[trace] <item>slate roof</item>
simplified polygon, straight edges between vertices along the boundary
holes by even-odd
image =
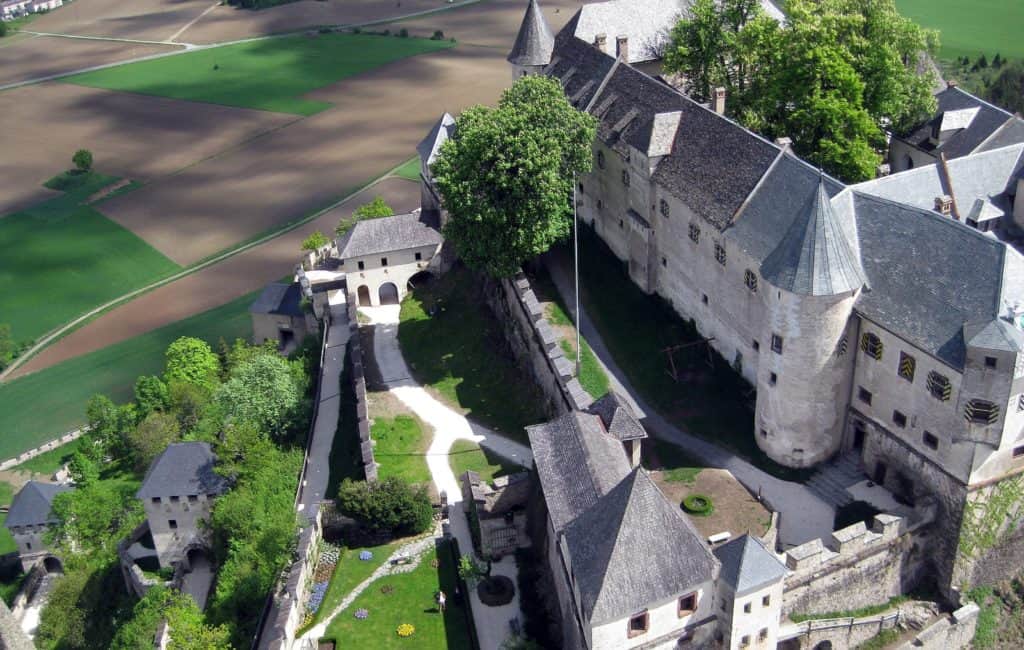
[[[745,534],[714,549],[713,553],[721,564],[719,579],[729,585],[738,597],[760,590],[784,578],[787,572],[786,566],[776,557],[764,547],[762,543],[754,537]]]
[[[436,215],[417,212],[387,217],[358,221],[338,242],[339,258],[347,259],[414,248],[439,245],[443,242]]]
[[[598,416],[581,412],[571,412],[547,423],[526,427],[534,457],[534,461],[543,491],[546,504],[556,532],[560,531],[570,522],[594,504],[631,471],[622,444],[605,432]]]
[[[303,312],[300,305],[302,296],[302,291],[298,282],[292,283],[272,283],[266,286],[259,296],[249,308],[250,313],[275,314],[291,316],[302,316]]]
[[[588,411],[599,416],[608,433],[620,441],[648,438],[647,433],[636,417],[631,408],[614,392],[609,392],[591,405]]]
[[[15,496],[6,516],[5,525],[9,529],[14,527],[44,525],[55,523],[55,519],[51,516],[51,508],[54,497],[58,494],[72,490],[71,486],[33,481],[28,481]]]
[[[676,504],[669,502],[642,467],[638,467],[621,480],[616,486],[566,527],[564,540],[580,596],[580,605],[585,619],[595,626],[626,618],[655,603],[683,594],[702,583],[714,579],[718,564],[698,533]]]
[[[1008,112],[984,101],[957,87],[951,87],[937,94],[938,107],[935,115],[927,121],[915,127],[908,132],[897,137],[917,148],[936,156],[943,152],[949,160],[973,153],[989,138],[1010,121],[1016,119]],[[936,145],[930,141],[936,130],[943,128],[944,121],[952,132],[947,135],[945,140]],[[971,117],[965,123],[957,124],[957,119]],[[949,114],[957,116],[950,124]],[[1018,131],[1014,130],[1007,135],[1012,135]],[[974,112],[972,117],[968,111]]]
[[[968,345],[978,348],[993,350],[999,350],[1017,352],[1024,350],[1024,334],[1012,324],[999,317],[986,322],[972,322],[964,325],[964,337]]]
[[[214,471],[216,457],[207,442],[171,443],[151,464],[136,495],[140,499],[149,499],[155,497],[184,496],[192,494],[219,495],[228,489],[226,480]]]
[[[816,192],[802,208],[793,221],[779,245],[763,262],[761,272],[763,277],[777,287],[797,294],[816,296],[835,295],[856,291],[866,284],[865,274],[855,248],[851,245],[832,208],[825,182],[821,177]]]
[[[417,146],[417,151],[421,161],[425,160],[428,166],[435,162],[441,147],[445,142],[455,134],[455,118],[446,111],[440,119],[436,122],[427,135]]]
[[[529,66],[543,66],[550,63],[554,42],[554,37],[548,24],[536,0],[530,0],[514,44],[507,60],[514,65]]]

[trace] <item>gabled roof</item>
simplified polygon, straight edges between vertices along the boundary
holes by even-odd
[[[787,572],[786,566],[775,556],[766,549],[760,541],[747,533],[716,548],[714,554],[721,564],[720,580],[731,586],[737,597],[760,590],[783,579]]]
[[[766,281],[778,288],[797,294],[816,296],[835,295],[855,291],[866,285],[866,276],[855,248],[848,239],[835,214],[822,177],[815,194],[792,223],[780,244],[763,262],[761,272]]]
[[[999,317],[986,322],[972,322],[964,325],[964,338],[968,346],[984,349],[1017,352],[1024,350],[1024,333],[1008,322]]]
[[[15,496],[7,514],[5,524],[7,528],[50,524],[55,522],[51,515],[51,508],[54,497],[58,494],[72,490],[71,486],[46,483],[35,481],[28,481]]]
[[[250,313],[274,314],[292,316],[302,316],[301,300],[302,296],[300,284],[296,283],[272,283],[266,286],[259,296],[249,308]]]
[[[580,596],[580,604],[585,618],[594,626],[631,616],[654,604],[683,594],[702,583],[714,579],[718,564],[698,533],[676,504],[670,503],[642,468],[638,467],[592,506],[566,527],[564,540]]]
[[[421,161],[425,161],[428,166],[434,163],[443,144],[454,135],[456,122],[453,116],[445,112],[439,120],[433,126],[426,137],[421,141],[417,147],[417,151]]]
[[[544,66],[550,64],[554,42],[554,36],[543,15],[536,0],[530,0],[515,42],[507,60],[514,65],[529,66]]]
[[[589,407],[588,411],[599,416],[609,434],[621,441],[648,438],[647,433],[636,417],[631,408],[615,393],[611,391],[596,401]]]
[[[198,495],[219,495],[226,491],[228,487],[226,480],[214,471],[216,457],[207,442],[171,443],[152,463],[136,495],[140,499],[149,499],[155,497]]]
[[[338,241],[339,257],[344,260],[374,254],[379,254],[414,248],[440,245],[443,240],[438,228],[436,215],[419,212],[359,221]]]
[[[571,412],[547,423],[526,427],[548,511],[556,531],[560,531],[567,524],[592,505],[629,473],[630,467],[622,444],[604,431],[598,416],[581,412]]]

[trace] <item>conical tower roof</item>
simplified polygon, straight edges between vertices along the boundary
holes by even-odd
[[[762,277],[776,287],[797,294],[816,296],[836,295],[857,290],[867,284],[867,278],[858,255],[835,215],[822,176],[817,190],[803,211],[794,221],[778,245],[762,264]]]
[[[540,9],[536,0],[530,0],[528,7],[512,50],[507,59],[511,64],[523,66],[544,66],[550,63],[554,45],[554,37]]]

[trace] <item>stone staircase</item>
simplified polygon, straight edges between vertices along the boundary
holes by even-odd
[[[858,456],[854,454],[844,454],[823,466],[813,475],[806,484],[821,499],[837,508],[847,505],[854,500],[845,489],[867,478]]]

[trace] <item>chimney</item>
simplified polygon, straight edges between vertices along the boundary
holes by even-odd
[[[714,111],[720,115],[724,115],[725,111],[726,93],[726,89],[723,87],[716,87],[714,90],[714,95],[712,107]]]
[[[890,165],[884,163],[877,166],[876,171],[876,178],[884,177],[890,175],[891,171]]]
[[[607,38],[605,34],[602,33],[595,36],[594,44],[599,50],[603,52],[607,52]]]
[[[623,61],[628,63],[629,57],[628,36],[621,35],[616,38],[617,46],[617,57]]]
[[[791,138],[785,136],[781,136],[776,138],[774,142],[778,146],[784,150],[789,150],[792,146],[792,142]]]
[[[942,195],[935,198],[935,211],[945,216],[951,216],[953,198],[949,195]]]

